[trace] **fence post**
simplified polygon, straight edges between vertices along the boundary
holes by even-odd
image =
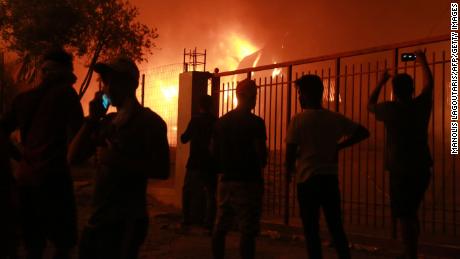
[[[393,75],[395,75],[398,73],[399,57],[399,49],[397,48],[396,47],[393,51],[394,62],[393,65]],[[391,217],[392,231],[392,237],[393,239],[397,239],[397,227],[398,227],[396,218],[393,216]],[[385,155],[386,157],[386,154]]]
[[[289,122],[290,124],[291,112],[292,90],[292,65],[289,65],[287,73],[287,98],[286,119],[286,132],[288,132]],[[289,208],[290,186],[289,182],[288,182],[285,177],[285,198],[284,202],[285,206],[284,217],[284,223],[285,225],[289,225],[289,221],[290,217]]]
[[[340,89],[340,57],[336,58],[336,71],[335,75],[336,79],[335,88],[335,101],[336,105],[335,110],[337,112],[339,112],[339,107]]]
[[[144,106],[145,90],[145,74],[142,74],[141,89],[141,105]]]
[[[219,117],[219,110],[220,104],[219,106],[220,96],[220,76],[218,75],[219,71],[219,69],[215,67],[214,74],[211,75],[211,97],[213,101],[213,106],[214,104],[213,110],[216,117]]]

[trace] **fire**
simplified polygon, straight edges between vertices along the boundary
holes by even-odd
[[[218,53],[224,53],[224,57],[218,61],[218,66],[222,71],[229,70],[233,70],[237,69],[241,61],[246,57],[257,52],[260,48],[254,44],[245,37],[234,32],[228,33],[222,36],[222,40],[220,41],[219,46]]]
[[[221,70],[237,70],[242,60],[246,57],[258,52],[260,48],[250,41],[244,36],[234,32],[232,33],[228,33],[222,36],[222,40],[219,44],[219,53],[225,53],[223,59],[219,60],[218,65]],[[230,106],[236,107],[238,103],[235,93],[233,89],[233,93],[225,92],[223,97],[225,104],[227,103],[231,104]],[[236,75],[231,77],[229,83],[236,87],[238,79]],[[252,65],[254,68],[258,63],[261,57],[260,51],[257,56]]]
[[[280,68],[275,68],[272,73],[272,77],[275,77],[281,74],[282,69]]]
[[[335,83],[333,80],[329,81],[329,79],[324,79],[323,82],[324,87],[323,96],[323,101],[328,102],[334,102],[335,100]],[[342,102],[341,96],[339,92],[338,100],[339,98],[339,103]]]
[[[282,68],[275,68],[272,73],[272,78],[273,78],[280,75],[282,70]],[[275,64],[277,64],[276,60],[274,63]]]
[[[149,67],[143,67],[140,72],[145,75],[145,99],[144,103],[146,107],[148,107],[160,115],[167,124],[168,134],[168,140],[170,145],[175,146],[177,138],[177,126],[178,88],[179,80],[178,76],[182,69],[182,65],[178,64],[173,64],[164,66],[151,68]],[[140,100],[141,97],[141,87],[139,87],[137,93]]]
[[[261,57],[262,53],[260,52],[259,51],[258,55],[254,61],[252,67],[256,67]]]
[[[235,34],[234,34],[230,36],[230,41],[234,44],[236,52],[236,56],[238,59],[240,61],[247,56],[248,56],[258,51],[258,48],[251,43],[251,42],[246,39]]]
[[[174,85],[166,86],[162,86],[160,81],[160,89],[163,95],[163,96],[167,102],[176,101],[178,97],[178,87]]]
[[[260,50],[255,60],[254,61],[252,66],[253,68],[256,67],[262,55],[262,53]],[[255,72],[253,72],[255,71],[251,72],[251,76],[254,76]]]

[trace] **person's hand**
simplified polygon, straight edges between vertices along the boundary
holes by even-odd
[[[89,115],[90,119],[97,120],[98,120],[103,116],[104,116],[107,111],[107,109],[103,107],[102,102],[102,97],[103,93],[100,91],[98,92],[96,92],[94,97],[92,101],[90,101],[89,106]]]
[[[416,56],[416,60],[420,62],[425,62],[427,61],[425,52],[420,49],[419,49],[415,51]]]

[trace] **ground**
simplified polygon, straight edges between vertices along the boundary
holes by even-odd
[[[149,197],[150,225],[149,233],[146,241],[142,249],[141,258],[170,259],[176,258],[179,259],[192,259],[211,258],[210,238],[207,232],[203,229],[199,227],[193,227],[186,233],[179,228],[181,219],[180,211],[171,207],[165,206],[155,201],[154,197]],[[261,236],[257,242],[257,258],[272,259],[307,258],[302,235],[299,231],[292,231],[292,229],[263,224]],[[353,258],[395,258],[399,253],[401,247],[394,247],[390,244],[369,245],[364,242],[357,242],[352,245],[352,252]],[[89,204],[92,188],[90,182],[76,182],[76,192],[80,218],[80,227],[82,227],[87,219],[90,211]],[[238,233],[230,233],[227,240],[227,259],[238,258]],[[336,258],[334,250],[325,239],[323,249],[325,258]],[[431,254],[424,252],[425,254],[420,258],[449,258],[447,255],[441,256],[436,251]]]
[[[197,226],[191,228],[186,233],[180,228],[181,214],[177,209],[162,204],[156,201],[154,197],[149,196],[148,205],[150,216],[150,226],[148,235],[140,254],[140,259],[202,259],[211,258],[211,239],[206,230]],[[307,258],[303,238],[300,229],[278,225],[263,223],[261,235],[257,241],[257,249],[256,258],[263,259],[288,259]],[[400,254],[401,248],[395,240],[378,241],[356,237],[350,235],[352,258],[395,258]],[[82,178],[77,177],[75,183],[75,191],[77,199],[79,218],[79,226],[80,230],[85,226],[91,211],[90,204],[93,187],[90,180],[86,177]],[[451,249],[438,248],[427,245],[422,245],[420,258],[460,258],[460,248]],[[229,233],[227,241],[226,259],[238,258],[238,233]],[[323,247],[324,258],[337,258],[334,250],[327,239],[327,234],[323,233],[324,240]],[[77,258],[76,248],[71,258]],[[46,254],[50,254],[52,249],[48,249]],[[24,250],[20,249],[20,255]]]

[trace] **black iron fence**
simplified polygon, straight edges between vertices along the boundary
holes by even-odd
[[[295,224],[299,224],[295,184],[287,185],[284,178],[285,137],[290,118],[301,110],[293,82],[303,74],[317,74],[322,78],[325,88],[323,99],[324,107],[341,113],[365,126],[372,133],[369,139],[341,152],[339,160],[339,173],[344,219],[347,228],[357,231],[371,232],[380,236],[394,236],[396,227],[390,212],[388,190],[389,184],[388,173],[384,171],[383,159],[385,148],[385,131],[382,123],[376,121],[373,115],[367,111],[367,101],[385,69],[390,69],[393,73],[405,72],[413,76],[417,94],[421,91],[422,79],[421,67],[414,62],[400,62],[399,55],[404,52],[412,52],[417,49],[426,49],[426,53],[435,82],[434,102],[429,129],[429,142],[434,161],[432,180],[420,210],[420,214],[423,234],[439,237],[443,241],[459,235],[460,191],[455,187],[460,183],[459,156],[450,156],[450,87],[450,53],[449,36],[441,36],[427,39],[295,61],[219,73],[214,74],[211,85],[213,96],[219,99],[219,115],[223,115],[237,105],[235,90],[238,81],[247,78],[253,78],[258,84],[257,104],[253,112],[265,120],[267,130],[269,154],[269,162],[264,172],[265,181],[264,220]],[[392,100],[391,87],[384,87],[382,100]]]

